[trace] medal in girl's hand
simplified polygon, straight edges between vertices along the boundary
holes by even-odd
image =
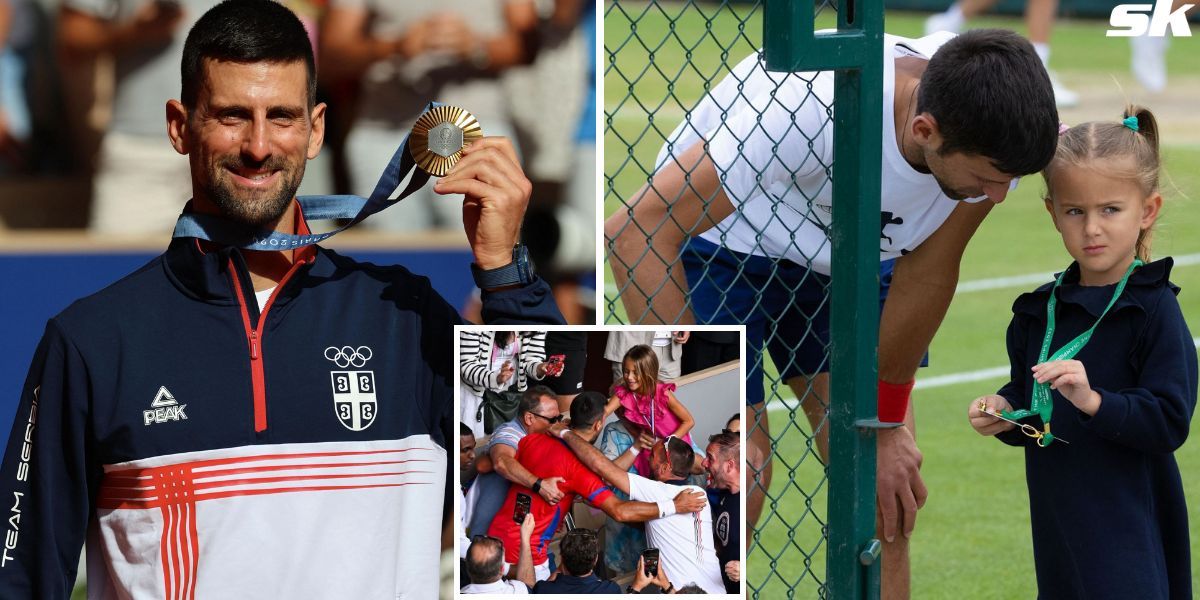
[[[1008,418],[988,407],[986,401],[980,400],[977,406],[980,412],[1015,425],[1018,427],[1023,434],[1034,439],[1040,447],[1044,447],[1055,441],[1060,441],[1066,444],[1070,443],[1058,436],[1050,435],[1047,426],[1047,432],[1040,431],[1031,425],[1019,422],[1015,420]]]

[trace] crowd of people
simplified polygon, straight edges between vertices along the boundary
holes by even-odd
[[[613,331],[603,341],[603,359],[587,360],[588,333],[460,331],[461,372],[459,538],[463,593],[738,593],[741,576],[741,416],[736,413],[695,444],[692,433],[697,421],[691,411],[726,411],[739,405],[733,398],[698,398],[685,404],[676,394],[684,347],[698,332],[666,331]],[[492,427],[476,418],[496,395],[484,399],[471,395],[479,389],[500,390],[516,399],[512,419]],[[722,353],[740,354],[736,333],[730,342],[715,344],[722,352],[710,353],[708,366],[726,362]],[[575,353],[546,355],[546,349],[572,346],[556,338],[562,333],[574,338]],[[595,381],[584,372],[600,373],[606,393],[592,391]],[[598,349],[603,332],[590,333]],[[577,499],[593,508],[575,510]]]
[[[511,138],[535,187],[525,223],[541,233],[526,242],[541,274],[550,281],[569,322],[587,322],[595,260],[595,129],[594,48],[596,15],[593,3],[574,0],[539,3],[532,0],[450,0],[434,3],[399,3],[376,0],[289,0],[282,2],[302,19],[319,60],[318,100],[331,105],[324,151],[308,166],[300,194],[371,194],[383,167],[431,100],[461,107],[478,117],[485,135]],[[101,234],[168,234],[190,194],[188,162],[165,143],[164,105],[180,92],[179,67],[186,32],[216,0],[0,0],[0,167],[0,183],[23,182],[37,196],[80,198],[78,203],[43,202],[8,205],[0,214],[0,226],[82,227]],[[399,233],[462,231],[461,196],[446,198],[425,188],[356,228]],[[14,213],[38,211],[36,219]]]

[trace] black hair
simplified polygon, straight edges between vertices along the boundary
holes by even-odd
[[[579,577],[586,575],[594,569],[597,562],[599,550],[597,536],[589,530],[576,529],[568,532],[562,539],[560,548],[563,565],[568,574]]]
[[[741,418],[741,413],[736,413],[728,419],[726,423],[726,427],[728,428],[729,424],[736,421],[740,422]]]
[[[504,330],[494,332],[493,343],[496,347],[503,348],[507,346],[510,343],[517,332]]]
[[[471,582],[477,584],[492,583],[501,579],[504,563],[504,552],[502,542],[494,538],[482,537],[475,538],[468,549],[466,560],[466,569]]]
[[[668,437],[665,444],[670,468],[673,475],[680,477],[686,477],[690,475],[695,459],[695,452],[687,442],[679,438]]]
[[[199,94],[199,88],[206,83],[204,60],[214,60],[241,63],[272,62],[277,63],[304,61],[307,68],[308,82],[308,107],[314,106],[316,97],[316,65],[312,48],[307,32],[299,19],[291,10],[272,0],[225,0],[203,14],[189,32],[184,45],[181,67],[181,101],[189,110],[195,107]]]
[[[1015,32],[997,29],[977,29],[957,36],[943,45],[930,60],[920,80],[916,113],[928,113],[936,120],[943,142],[938,154],[960,153],[985,156],[1002,173],[1015,176],[1031,174],[1042,170],[1054,156],[1059,120],[1052,87],[1047,72],[1030,43]]]
[[[518,406],[518,417],[534,412],[540,404],[543,397],[548,396],[555,398],[557,397],[553,390],[543,385],[536,385],[529,388],[523,393]]]
[[[473,435],[473,430],[469,426],[464,423],[460,422],[460,437],[462,436]]]
[[[570,415],[571,419],[570,426],[572,430],[585,430],[591,427],[604,416],[605,397],[600,393],[592,391],[585,391],[576,396],[572,402],[570,409]]]
[[[697,584],[693,583],[689,583],[689,584],[677,589],[675,593],[678,594],[707,594],[707,592]]]

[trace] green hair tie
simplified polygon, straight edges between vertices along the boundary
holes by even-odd
[[[1123,125],[1128,128],[1137,133],[1139,130],[1138,120],[1136,116],[1130,116],[1125,118],[1122,122]]]

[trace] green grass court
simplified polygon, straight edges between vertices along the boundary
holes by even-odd
[[[1030,598],[1035,590],[1022,452],[976,435],[966,422],[966,407],[972,398],[995,391],[1004,381],[994,378],[919,390],[913,396],[919,418],[918,441],[925,458],[924,476],[931,493],[913,538],[913,596],[917,598]],[[756,48],[762,36],[761,12],[740,4],[721,10],[709,4],[620,2],[605,11],[605,58],[613,57],[605,73],[605,215],[613,213],[645,180],[662,140],[682,119],[685,111],[734,64]],[[1171,82],[1164,96],[1144,100],[1128,72],[1128,41],[1104,37],[1105,21],[1060,21],[1054,33],[1052,65],[1066,83],[1085,92],[1082,107],[1062,113],[1069,124],[1093,118],[1118,118],[1122,99],[1134,98],[1160,113],[1164,142],[1166,204],[1155,235],[1154,255],[1183,257],[1200,253],[1200,136],[1187,117],[1187,103],[1200,86],[1200,69],[1194,61],[1200,44],[1189,38],[1174,39],[1167,59]],[[771,495],[778,498],[774,516],[761,533],[760,546],[749,556],[749,582],[770,581],[761,598],[817,598],[815,578],[825,578],[824,548],[815,514],[824,517],[827,498],[820,467],[812,455],[796,464],[805,453],[807,423],[801,412],[781,406],[771,414],[771,433],[781,435]],[[994,210],[966,251],[962,281],[1059,271],[1071,261],[1040,202],[1041,180],[1032,176]],[[1034,285],[959,293],[931,349],[931,366],[920,373],[917,380],[1007,366],[1004,338],[1013,299]],[[1172,280],[1184,289],[1179,298],[1195,336],[1200,336],[1200,261],[1176,266]],[[1193,439],[1177,453],[1188,497],[1192,528],[1200,527],[1200,441]],[[919,37],[926,14],[887,13],[885,28],[889,33]],[[971,26],[999,26],[1024,31],[1017,18],[991,18],[974,21]],[[1200,582],[1200,535],[1192,532],[1193,579]],[[824,15],[818,26],[832,26],[830,15]],[[619,302],[614,317],[625,321]]]

